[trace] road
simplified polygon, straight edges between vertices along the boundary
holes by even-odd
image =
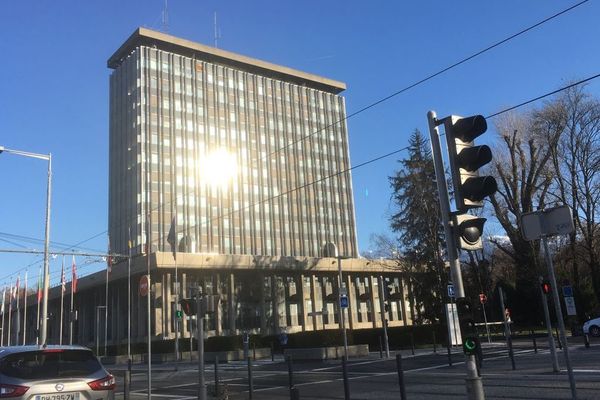
[[[561,352],[559,352],[560,372],[553,374],[549,351],[541,346],[536,355],[530,342],[516,342],[515,347],[516,370],[512,370],[505,346],[501,343],[485,344],[483,365],[481,371],[486,399],[570,399],[570,388]],[[453,365],[449,367],[447,352],[443,352],[434,353],[430,350],[420,350],[413,356],[410,351],[402,351],[407,395],[407,399],[466,399],[464,355],[456,350],[452,354]],[[348,366],[350,392],[352,400],[367,399],[400,399],[396,359],[381,360],[378,353],[373,353],[370,357],[351,361]],[[322,362],[306,362],[293,364],[293,382],[300,394],[300,399],[344,399],[341,365],[336,359]],[[196,364],[182,363],[175,365],[156,365],[153,374],[153,398],[164,400],[189,400],[197,398],[197,386],[198,372]],[[258,360],[253,362],[254,399],[277,400],[290,398],[288,367],[282,359],[277,360]],[[577,384],[579,399],[600,399],[600,344],[594,343],[589,349],[577,343],[570,347]],[[249,399],[246,362],[220,363],[220,381],[227,386],[230,399]],[[140,365],[135,367],[132,382],[132,400],[147,397],[145,367]],[[207,364],[206,377],[210,392],[214,383],[214,367]],[[122,366],[111,369],[118,378],[123,376]],[[119,391],[116,398],[122,398],[122,378],[118,379]]]

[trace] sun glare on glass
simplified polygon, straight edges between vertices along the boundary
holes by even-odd
[[[237,162],[234,154],[231,153],[225,149],[221,148],[211,152],[203,157],[199,160],[199,165],[202,182],[214,187],[226,188],[232,180],[237,175]]]

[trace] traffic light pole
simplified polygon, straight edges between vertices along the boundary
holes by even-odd
[[[380,294],[379,292],[380,306],[382,323],[386,358],[390,358],[390,353],[388,337],[387,330],[387,313],[385,309],[385,300],[384,280],[382,276],[378,276],[379,282]]]
[[[447,184],[444,169],[438,127],[439,123],[435,111],[429,111],[427,115],[430,133],[431,144],[439,198],[442,223],[443,223],[447,249],[447,254],[450,265],[451,275],[455,290],[456,297],[461,299],[465,297],[461,273],[456,244],[450,223],[451,218]],[[466,381],[468,400],[484,400],[485,398],[481,379],[478,374],[474,355],[466,355],[467,376]]]
[[[548,341],[552,360],[553,368],[553,372],[559,372],[559,367],[556,349],[555,343],[552,332],[552,328],[547,300],[547,296],[542,289],[540,284],[540,291],[541,299],[543,306],[544,313],[547,330]],[[543,282],[543,278],[540,275],[540,283]]]
[[[542,236],[541,240],[543,244],[548,270],[550,281],[551,279],[552,292],[556,314],[557,322],[560,333],[560,339],[563,344],[563,351],[569,379],[572,397],[573,400],[577,400],[577,395],[575,379],[570,359],[568,344],[566,337],[563,317],[557,286],[555,274],[552,259],[547,242],[548,240],[546,236]]]

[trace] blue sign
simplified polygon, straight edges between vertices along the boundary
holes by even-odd
[[[287,333],[283,332],[281,334],[280,332],[279,338],[280,344],[283,346],[287,345],[288,341],[288,337]]]
[[[455,298],[455,292],[454,285],[450,283],[447,286],[448,297],[453,298]]]
[[[346,295],[342,295],[340,298],[340,304],[341,308],[347,308],[348,306],[348,297]]]
[[[563,286],[562,288],[563,296],[566,297],[573,297],[573,290],[572,286]]]

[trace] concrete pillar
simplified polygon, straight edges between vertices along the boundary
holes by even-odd
[[[229,331],[231,335],[237,334],[235,320],[236,322],[235,303],[235,278],[233,273],[229,273],[227,291],[228,289],[228,307],[229,327]]]
[[[317,306],[316,285],[316,279],[314,274],[310,274],[310,295],[312,306],[312,310],[310,311],[314,314],[312,315],[313,329],[314,331],[318,330],[318,326],[317,324],[318,320],[316,312],[319,311],[323,311],[321,306],[321,310],[318,310]]]
[[[370,295],[371,307],[370,311],[370,315],[372,323],[372,328],[382,327],[381,314],[376,311],[376,305],[379,304],[379,286],[377,285],[378,281],[377,277],[372,276],[374,275],[369,275]]]
[[[356,288],[352,281],[351,277],[348,273],[345,277],[345,280],[348,293],[348,307],[345,311],[346,315],[346,321],[348,321],[348,328],[353,330],[357,320],[357,312],[360,312],[360,308],[358,306],[356,292]]]
[[[306,331],[307,329],[306,324],[307,326],[308,314],[312,310],[307,310],[306,305],[306,299],[309,298],[309,291],[305,287],[304,281],[305,275],[302,273],[299,277],[300,283],[299,289],[297,286],[297,291],[299,299],[300,299],[299,304],[300,309],[298,311],[298,323],[301,327],[302,331]]]

